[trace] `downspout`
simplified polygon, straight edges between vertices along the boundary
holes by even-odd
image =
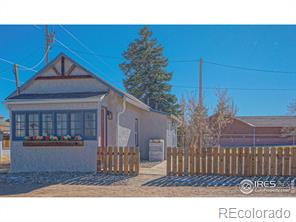
[[[124,95],[123,100],[123,104],[122,102],[123,109],[119,112],[117,114],[117,130],[116,141],[116,145],[119,146],[119,132],[120,116],[125,112],[126,108],[126,98]]]

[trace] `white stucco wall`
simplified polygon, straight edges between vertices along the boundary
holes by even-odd
[[[84,146],[64,147],[24,147],[22,141],[12,141],[11,148],[11,172],[49,172],[53,171],[68,172],[95,172],[96,170],[97,141],[84,141]]]
[[[163,139],[165,142],[165,156],[166,154],[166,146],[172,146],[172,144],[174,133],[168,127],[168,121],[171,119],[167,116],[156,112],[151,112],[138,108],[133,105],[126,103],[126,109],[124,113],[120,115],[119,128],[119,133],[118,144],[116,144],[117,116],[118,112],[122,111],[122,105],[123,99],[117,95],[111,93],[104,98],[102,105],[107,106],[108,110],[112,111],[113,115],[113,119],[108,121],[108,146],[116,146],[114,145],[122,146],[135,146],[135,119],[138,119],[139,131],[139,143],[141,159],[148,160],[149,156],[149,139]]]

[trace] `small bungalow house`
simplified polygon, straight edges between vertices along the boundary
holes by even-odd
[[[16,91],[8,96],[5,103],[10,112],[11,126],[11,172],[47,171],[70,171],[91,172],[96,171],[97,151],[99,146],[140,146],[140,159],[148,159],[150,139],[163,139],[165,146],[176,146],[177,140],[176,130],[177,120],[174,116],[154,110],[133,96],[116,88],[83,67],[66,55],[60,54],[22,86]]]

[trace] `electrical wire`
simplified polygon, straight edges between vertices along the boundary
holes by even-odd
[[[117,72],[116,71],[115,69],[106,62],[92,50],[87,46],[76,36],[70,31],[68,29],[61,25],[59,25],[63,31],[67,33],[70,36],[84,48],[89,52],[93,54],[100,62],[104,63],[107,67],[113,71]]]

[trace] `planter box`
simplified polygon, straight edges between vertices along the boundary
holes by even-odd
[[[84,141],[23,141],[23,146],[82,146],[84,145]]]

